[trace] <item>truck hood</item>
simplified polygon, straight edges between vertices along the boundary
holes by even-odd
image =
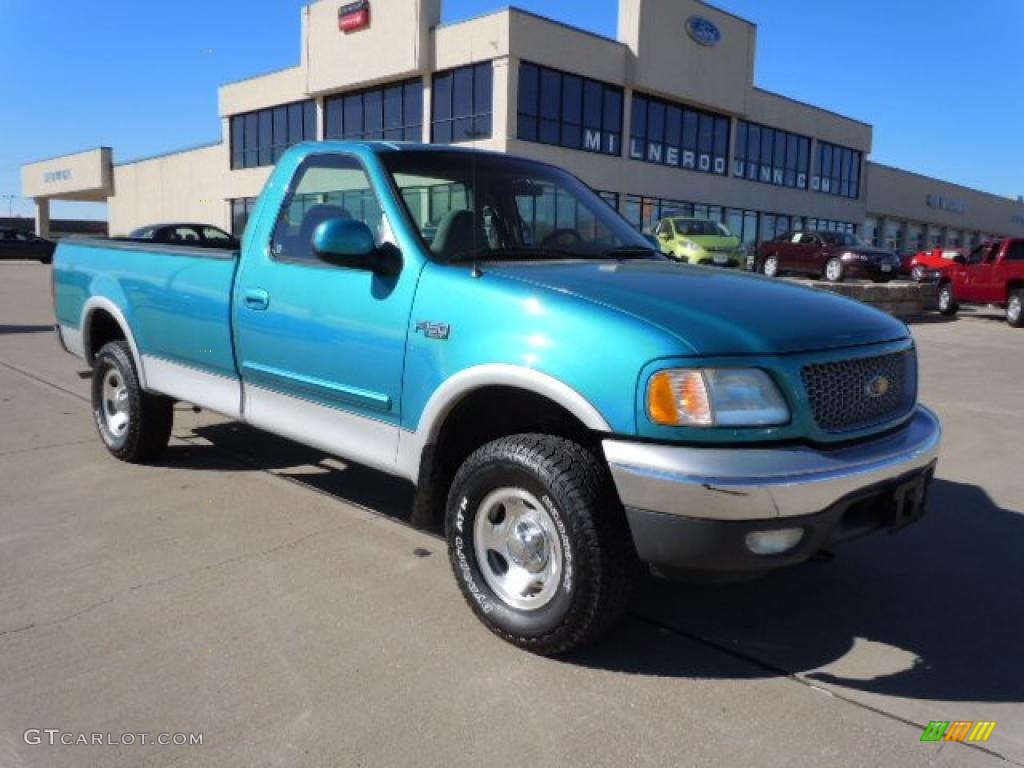
[[[649,260],[616,262],[533,262],[489,265],[487,272],[596,303],[648,322],[675,336],[698,355],[754,355],[795,353],[884,342],[907,338],[905,324],[860,302],[817,290],[749,274]]]

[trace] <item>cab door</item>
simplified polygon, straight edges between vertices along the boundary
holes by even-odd
[[[958,298],[970,302],[984,302],[989,300],[988,296],[993,279],[993,272],[994,262],[1000,250],[1000,243],[985,243],[977,247],[971,252],[964,267],[962,280]]]
[[[257,233],[267,238],[261,247],[254,235],[248,243],[235,292],[236,353],[243,383],[244,420],[259,427],[384,470],[394,467],[398,443],[403,365],[411,310],[418,273],[409,261],[396,277],[383,276],[370,271],[327,265],[313,254],[312,237],[319,224],[334,218],[365,222],[379,245],[396,242],[379,196],[359,158],[340,153],[311,155],[298,165],[279,212],[261,212]],[[264,217],[276,217],[271,229],[264,227]]]

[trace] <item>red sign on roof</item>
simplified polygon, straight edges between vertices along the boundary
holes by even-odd
[[[345,33],[349,33],[369,27],[370,23],[370,5],[369,0],[360,0],[357,2],[353,2],[343,5],[339,10],[339,29]]]

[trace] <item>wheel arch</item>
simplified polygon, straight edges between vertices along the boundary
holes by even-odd
[[[104,344],[119,339],[126,341],[129,346],[142,388],[147,389],[145,373],[141,355],[131,327],[120,308],[112,301],[106,297],[94,296],[87,301],[83,307],[81,325],[83,350],[86,361],[90,367],[94,364],[95,357]]]
[[[460,372],[443,383],[431,397],[420,418],[416,433],[404,432],[400,435],[398,463],[400,471],[418,486],[413,522],[425,527],[443,518],[443,507],[450,481],[461,462],[477,448],[495,439],[520,432],[543,431],[586,442],[595,441],[595,435],[612,432],[612,428],[596,408],[577,391],[555,378],[534,370],[510,365],[484,365]]]

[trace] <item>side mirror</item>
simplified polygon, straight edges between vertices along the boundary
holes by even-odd
[[[375,245],[373,234],[365,223],[348,219],[334,218],[321,223],[314,232],[312,243],[313,252],[319,260],[332,265],[388,276],[396,275],[401,269],[401,255],[397,248],[388,244],[379,248]]]
[[[957,254],[952,261],[960,265],[966,265],[967,261],[966,257],[961,254]]]

